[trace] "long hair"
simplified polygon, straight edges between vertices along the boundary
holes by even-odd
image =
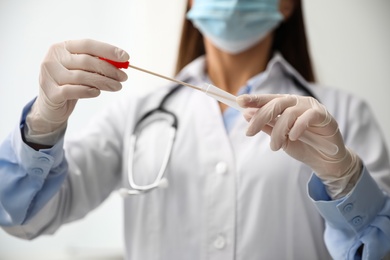
[[[281,23],[279,27],[275,30],[272,47],[272,52],[280,52],[285,59],[309,82],[314,82],[315,78],[308,47],[301,4],[301,0],[295,0],[295,8],[289,19]],[[192,22],[185,18],[183,24],[178,56],[176,67],[176,74],[185,66],[198,57],[205,54],[205,48],[202,34],[193,26]],[[190,7],[188,2],[186,13]]]

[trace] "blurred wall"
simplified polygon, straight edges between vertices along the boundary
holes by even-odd
[[[134,64],[168,75],[173,75],[181,21],[184,11],[185,0],[168,1],[148,0],[137,1],[123,0],[70,0],[66,1],[52,0],[0,0],[0,141],[17,125],[22,107],[37,94],[39,69],[41,62],[50,46],[54,43],[70,39],[91,38],[116,45],[128,51]],[[389,50],[390,38],[388,27],[390,23],[390,2],[386,0],[326,0],[305,0],[306,22],[317,76],[320,83],[349,91],[367,100],[374,111],[390,146],[390,101],[390,54]],[[32,241],[24,241],[11,237],[0,229],[0,259],[121,259],[123,247],[122,242],[122,203],[119,195],[113,194],[104,204],[82,220],[62,227],[55,235],[42,237]],[[122,95],[130,94],[134,91],[149,91],[165,81],[134,71],[128,70],[129,80],[125,83],[122,91],[115,93],[104,93],[98,98],[79,102],[70,120],[67,135],[75,135],[77,131],[91,115]]]

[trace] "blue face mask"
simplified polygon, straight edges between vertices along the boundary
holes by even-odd
[[[191,9],[187,14],[187,18],[193,22],[194,26],[218,48],[226,52],[234,54],[242,52],[252,47],[263,39],[270,32],[279,25],[283,18],[278,8],[279,0],[195,0]]]

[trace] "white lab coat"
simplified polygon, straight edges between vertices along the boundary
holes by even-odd
[[[257,259],[330,259],[323,238],[325,223],[307,193],[307,184],[312,173],[310,168],[291,158],[282,151],[272,152],[269,147],[269,138],[264,132],[250,138],[245,135],[247,123],[242,116],[238,116],[232,130],[227,133],[216,101],[200,92],[187,88],[182,88],[167,101],[166,109],[175,113],[179,121],[178,130],[170,162],[166,174],[169,184],[168,188],[155,190],[147,194],[124,199],[126,255],[128,259],[236,259],[240,260]],[[26,226],[6,228],[12,234],[27,237],[34,237],[43,233],[52,233],[62,224],[82,217],[98,205],[114,190],[121,187],[129,187],[127,181],[127,141],[137,120],[145,113],[159,104],[167,88],[152,95],[137,97],[131,96],[96,118],[81,134],[79,138],[65,143],[66,155],[69,165],[69,176],[59,192]],[[333,89],[316,86],[308,86],[336,119],[348,146],[360,155],[372,175],[389,191],[389,175],[383,168],[388,162],[379,159],[383,154],[387,156],[382,138],[374,119],[367,111],[366,104],[357,98]],[[283,72],[292,73],[299,81],[304,81],[277,55],[269,64],[263,80],[253,84],[253,93],[280,93],[303,94]],[[136,156],[137,165],[134,170],[134,177],[141,183],[153,178],[158,168],[154,162],[155,155],[142,153],[142,149],[138,149]],[[190,83],[197,84],[204,80],[204,60],[200,58],[188,66],[179,77],[184,80],[190,77]],[[159,143],[160,132],[153,131],[141,140],[141,146]],[[161,153],[157,144],[154,150],[157,156]]]

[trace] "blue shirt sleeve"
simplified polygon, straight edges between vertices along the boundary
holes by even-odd
[[[390,252],[390,199],[389,195],[382,192],[365,167],[354,189],[346,196],[337,200],[331,200],[326,192],[325,187],[319,178],[314,173],[308,184],[308,191],[310,196],[318,210],[325,220],[326,224],[324,239],[331,254],[334,259],[382,259],[386,254]],[[358,250],[363,245],[363,254],[359,257]]]
[[[64,156],[63,145],[63,138],[55,145],[51,148],[37,151],[28,146],[23,140],[22,133],[26,117],[34,101],[33,99],[24,109],[19,126],[0,144],[0,226],[12,226],[24,224],[39,211],[53,196],[58,191],[66,176],[68,166]]]

